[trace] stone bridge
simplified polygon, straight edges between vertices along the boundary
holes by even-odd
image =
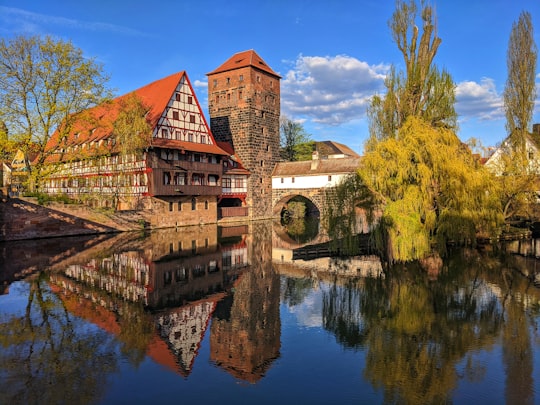
[[[324,212],[326,196],[324,188],[290,188],[286,189],[272,189],[272,201],[273,213],[276,217],[280,215],[282,208],[284,208],[291,199],[298,196],[304,197],[310,201],[316,209],[316,212],[311,212],[317,215],[321,216]]]

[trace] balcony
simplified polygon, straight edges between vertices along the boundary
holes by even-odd
[[[248,207],[222,207],[218,209],[218,214],[219,218],[241,217],[245,217],[248,216]]]
[[[221,186],[199,185],[174,185],[154,184],[150,189],[150,194],[158,196],[167,196],[192,195],[196,196],[200,195],[211,196],[219,196],[221,193]]]

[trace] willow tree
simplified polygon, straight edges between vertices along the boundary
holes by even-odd
[[[397,135],[376,143],[371,151],[365,154],[360,170],[360,176],[366,186],[373,192],[383,208],[381,220],[381,231],[385,233],[389,259],[396,261],[405,261],[423,258],[432,252],[433,247],[444,254],[447,241],[466,244],[474,244],[478,235],[490,236],[496,232],[502,221],[501,209],[495,182],[486,169],[474,157],[469,150],[450,129],[432,126],[421,118],[410,116],[399,129]]]
[[[19,36],[8,40],[0,38],[0,119],[7,126],[10,140],[16,141],[18,146],[25,152],[37,145],[39,157],[33,166],[27,168],[38,181],[47,156],[45,147],[50,137],[58,129],[62,138],[70,132],[73,121],[78,113],[98,104],[110,95],[106,85],[108,78],[103,72],[102,66],[91,59],[85,57],[80,49],[74,47],[72,43],[47,37],[31,36]]]
[[[489,174],[473,157],[470,151],[457,137],[457,115],[455,111],[455,86],[448,72],[439,71],[433,62],[442,40],[436,34],[434,10],[424,2],[419,10],[414,0],[407,2],[397,0],[395,11],[389,23],[393,37],[404,58],[405,72],[398,72],[393,67],[386,80],[387,93],[383,96],[375,96],[368,111],[370,134],[359,171],[359,176],[366,189],[373,193],[374,208],[381,209],[378,232],[383,245],[378,248],[388,252],[388,260],[405,261],[423,258],[431,254],[435,245],[444,253],[447,241],[474,243],[478,234],[491,234],[496,232],[501,221],[501,211],[495,185]],[[421,31],[415,23],[417,19],[421,20]]]

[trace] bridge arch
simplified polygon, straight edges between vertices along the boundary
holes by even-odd
[[[273,191],[273,213],[274,217],[280,217],[282,210],[287,208],[288,204],[293,201],[304,202],[306,205],[306,214],[312,215],[321,216],[323,207],[322,202],[320,199],[310,193],[301,192],[290,190],[284,193],[281,193]]]

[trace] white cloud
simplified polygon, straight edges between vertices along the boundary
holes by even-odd
[[[113,24],[98,22],[88,22],[72,19],[30,12],[22,9],[17,8],[0,6],[0,21],[4,21],[5,28],[10,29],[15,32],[26,32],[35,33],[39,32],[41,26],[62,26],[68,28],[90,31],[111,32],[134,36],[147,36],[143,32],[123,26]]]
[[[456,109],[461,119],[475,118],[481,120],[491,120],[504,118],[504,114],[502,96],[497,92],[494,81],[489,78],[482,78],[480,82],[468,81],[462,82],[457,85],[456,92]]]
[[[193,86],[196,87],[204,88],[206,89],[208,85],[208,82],[206,81],[198,80],[198,79],[194,81]]]
[[[294,67],[285,74],[281,86],[282,111],[285,115],[295,119],[301,118],[308,119],[316,123],[331,125],[340,125],[363,117],[371,98],[374,94],[382,91],[385,76],[389,69],[389,65],[370,65],[353,57],[343,55],[320,57],[322,56],[304,56],[300,55],[294,63]]]

